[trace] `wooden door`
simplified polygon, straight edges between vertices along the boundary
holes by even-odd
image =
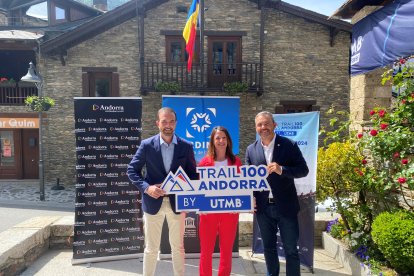
[[[0,179],[21,179],[23,175],[22,174],[21,149],[21,134],[20,130],[6,129],[0,129]]]
[[[237,37],[209,37],[208,44],[208,87],[222,87],[225,82],[233,82],[241,80],[241,39]]]
[[[39,136],[38,129],[22,129],[22,148],[23,152],[22,156],[23,166],[23,179],[38,179],[39,177]]]

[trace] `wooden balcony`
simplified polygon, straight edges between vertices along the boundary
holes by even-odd
[[[0,105],[24,105],[25,103],[24,104],[25,99],[29,96],[37,95],[38,91],[35,85],[25,84],[0,84]]]
[[[261,94],[263,90],[261,70],[261,63],[255,63],[221,64],[204,64],[203,67],[199,64],[193,64],[191,72],[187,72],[187,63],[181,63],[149,62],[144,62],[144,71],[142,75],[142,92],[147,92],[156,91],[156,83],[161,82],[170,82],[177,83],[181,89],[180,92],[198,92],[202,93],[212,91],[224,91],[223,88],[224,83],[237,82],[242,82],[247,84],[247,92],[253,92]]]

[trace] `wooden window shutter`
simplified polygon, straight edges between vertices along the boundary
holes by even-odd
[[[86,72],[82,72],[82,95],[83,97],[87,97],[91,96],[89,94],[89,80],[88,73]]]
[[[112,82],[111,93],[113,95],[110,95],[114,97],[118,97],[120,96],[119,81],[119,74],[115,72],[114,72],[111,74],[112,76],[111,84]]]

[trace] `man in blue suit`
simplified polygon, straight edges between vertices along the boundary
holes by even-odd
[[[174,173],[181,166],[184,170],[190,179],[197,179],[196,167],[196,163],[192,144],[182,139],[174,134],[176,126],[176,114],[172,108],[165,107],[158,110],[158,119],[156,123],[159,129],[160,133],[142,141],[135,155],[127,168],[127,172],[130,179],[138,188],[142,195],[142,207],[143,211],[145,243],[143,270],[143,276],[153,276],[155,272],[164,219],[167,219],[169,231],[169,240],[172,252],[173,270],[175,276],[184,276],[184,247],[183,240],[185,227],[184,223],[185,217],[185,213],[175,213],[175,195],[166,195],[166,192],[159,187],[170,171]],[[145,166],[146,172],[144,176],[142,171]]]
[[[248,146],[245,157],[247,165],[267,165],[269,175],[268,181],[272,191],[254,192],[256,204],[256,215],[263,243],[265,260],[268,273],[269,276],[279,275],[280,266],[278,258],[277,247],[277,233],[279,228],[286,259],[286,275],[291,276],[300,275],[300,264],[297,244],[299,237],[299,228],[297,215],[299,211],[299,203],[294,182],[294,178],[304,177],[308,174],[309,170],[297,143],[289,139],[275,134],[274,131],[277,125],[270,112],[264,111],[257,114],[255,118],[256,131],[261,138]]]

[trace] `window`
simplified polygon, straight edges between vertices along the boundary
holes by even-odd
[[[55,10],[56,20],[62,20],[66,19],[66,16],[65,9],[61,8],[57,6],[56,5]]]
[[[82,77],[83,97],[115,97],[119,96],[119,76],[116,68],[82,68]]]
[[[182,62],[186,62],[188,59],[188,55],[185,48],[186,47],[184,38],[181,36],[167,36],[165,37],[166,41],[166,62],[171,62],[175,63]],[[199,37],[196,37],[195,46],[193,57],[193,64],[195,63],[199,63],[199,51],[200,47],[199,42]]]
[[[281,100],[279,106],[278,104],[275,108],[275,112],[276,114],[297,113],[303,112],[316,111],[320,109],[319,106],[316,106],[316,100]]]
[[[57,24],[66,22],[70,21],[69,18],[70,20],[69,8],[64,6],[58,5],[53,1],[51,3],[51,23],[53,24]]]

